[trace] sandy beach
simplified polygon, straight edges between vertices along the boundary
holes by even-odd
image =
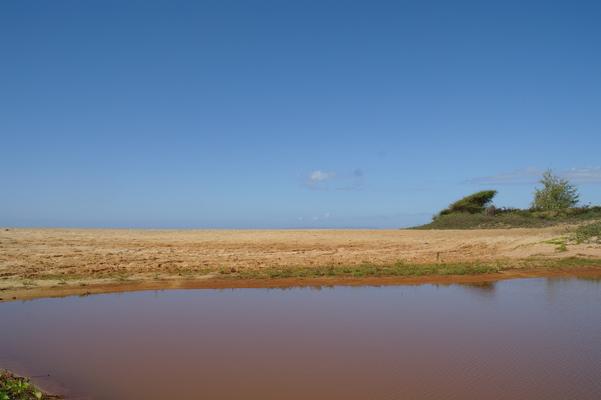
[[[0,297],[4,300],[59,294],[79,294],[88,292],[179,287],[261,287],[312,284],[350,284],[431,281],[454,281],[522,276],[541,276],[560,273],[590,272],[601,258],[601,246],[594,244],[570,244],[565,251],[559,251],[553,240],[567,233],[567,226],[541,229],[453,230],[438,231],[400,230],[155,230],[95,229],[3,229],[0,233]],[[324,277],[317,273],[311,277],[311,271],[325,266],[336,268],[370,265],[387,265],[400,262],[412,266],[415,271],[401,277],[373,276],[346,276]],[[442,276],[426,271],[420,273],[419,266],[448,264],[493,263],[511,269],[498,274],[461,273],[459,277],[450,271]],[[303,279],[261,279],[261,272],[275,269],[287,271],[303,268]],[[550,259],[554,266],[561,266],[562,260],[580,258],[577,268],[543,268]]]

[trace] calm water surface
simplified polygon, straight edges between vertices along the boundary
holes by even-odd
[[[75,398],[110,399],[480,399],[601,399],[601,285],[600,281],[528,279],[480,285],[368,287],[303,288],[291,289],[177,290],[35,300],[0,304],[0,366],[34,376],[37,383]]]

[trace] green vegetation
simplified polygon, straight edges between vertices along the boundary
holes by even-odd
[[[544,227],[562,224],[580,224],[597,220],[601,220],[601,207],[597,206],[593,207],[589,206],[577,207],[579,196],[577,189],[570,182],[555,175],[549,169],[543,175],[540,181],[542,188],[536,188],[531,209],[501,208],[495,208],[491,202],[498,191],[492,190],[481,191],[460,199],[433,217],[433,222],[413,229],[481,229],[504,228],[531,228]],[[589,230],[594,230],[594,225],[578,234],[580,238],[588,234]]]
[[[257,270],[245,270],[232,275],[238,278],[244,279],[281,278],[304,278],[327,277],[368,277],[399,276],[412,277],[432,275],[471,275],[498,272],[498,268],[493,264],[475,263],[451,263],[429,264],[417,264],[411,265],[400,261],[390,265],[379,265],[368,263],[361,264],[353,266],[336,266],[300,267],[291,268],[287,267],[278,268],[276,267],[265,268]],[[230,274],[226,269],[225,273]]]
[[[485,190],[487,191],[482,191],[472,194],[461,199],[452,204],[446,209],[442,210],[438,215],[446,215],[454,213],[464,213],[475,214],[484,212],[487,206],[491,204],[493,199],[498,192],[495,190]]]
[[[4,370],[0,370],[0,400],[30,400],[53,399],[58,399],[61,397],[47,395],[33,386],[27,378],[18,377],[9,372]]]
[[[485,229],[508,228],[539,228],[552,226],[560,224],[579,224],[597,220],[601,220],[601,207],[597,206],[593,207],[586,206],[552,211],[541,211],[529,209],[524,210],[520,209],[500,208],[477,214],[461,213],[455,213],[437,216],[431,223],[417,227],[413,229]]]
[[[562,237],[556,238],[549,240],[545,241],[545,243],[550,244],[556,246],[556,251],[559,252],[565,252],[568,250],[567,246],[568,242],[568,238],[564,236]]]
[[[580,243],[596,243],[601,244],[601,221],[596,222],[579,226],[573,234],[572,238],[575,242]]]
[[[235,279],[313,278],[331,277],[336,278],[346,277],[350,278],[373,277],[409,277],[467,275],[489,274],[522,269],[532,269],[545,268],[549,269],[562,268],[592,267],[601,268],[601,259],[569,257],[560,259],[530,258],[523,260],[518,260],[470,262],[447,262],[423,264],[411,264],[401,261],[387,265],[381,265],[366,263],[350,266],[333,265],[327,266],[303,267],[271,267],[252,270],[234,270],[224,267],[220,272],[221,277]]]
[[[539,210],[560,210],[574,207],[578,204],[579,198],[578,190],[570,182],[555,175],[549,170],[544,172],[540,182],[544,187],[535,189],[534,199],[532,205],[532,209]]]

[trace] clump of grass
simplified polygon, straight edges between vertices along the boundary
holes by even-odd
[[[33,400],[56,399],[60,399],[60,397],[45,394],[34,386],[30,382],[27,378],[18,377],[8,371],[0,370],[0,400]]]
[[[580,226],[576,230],[573,235],[573,240],[578,243],[601,243],[601,220],[596,222]]]
[[[549,240],[545,241],[544,243],[551,244],[556,246],[555,250],[558,252],[566,252],[567,250],[567,240],[569,240],[565,237],[558,237],[560,238],[556,238]]]

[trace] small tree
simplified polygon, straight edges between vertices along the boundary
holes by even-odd
[[[461,213],[459,212],[474,214],[484,212],[485,208],[490,205],[497,192],[496,190],[488,190],[475,193],[465,197],[451,204],[448,208],[441,211],[439,215],[444,215],[454,213]]]
[[[557,210],[564,209],[576,206],[579,200],[579,194],[577,188],[568,181],[553,174],[551,170],[548,170],[544,172],[540,182],[544,186],[541,188],[536,188],[532,205],[532,209],[543,210]]]

